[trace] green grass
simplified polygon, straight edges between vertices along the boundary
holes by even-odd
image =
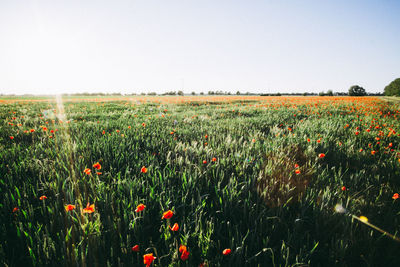
[[[350,214],[368,216],[369,222],[397,236],[400,230],[400,199],[392,200],[393,194],[400,192],[399,132],[399,104],[375,100],[350,101],[327,98],[310,98],[306,101],[282,98],[257,102],[162,104],[157,103],[105,102],[64,102],[65,118],[59,119],[56,102],[14,103],[0,105],[0,193],[0,264],[7,266],[53,266],[57,265],[104,266],[143,266],[143,254],[152,253],[157,257],[154,266],[197,266],[201,263],[211,266],[357,266],[361,265],[382,266],[396,265],[399,259],[399,243],[353,218]],[[182,261],[177,250],[180,244],[186,245],[190,254],[188,260]],[[82,215],[81,210],[88,202],[95,205],[95,212]],[[348,210],[348,214],[335,213],[334,208],[339,202]],[[175,213],[169,221],[161,219],[163,212],[170,209]],[[102,174],[98,176],[92,165],[100,161]],[[141,203],[147,205],[143,212],[135,213],[136,206]],[[76,205],[76,209],[67,213],[64,207],[68,204]],[[173,233],[168,226],[179,223],[179,231]],[[221,253],[226,247],[233,251],[228,256]],[[140,252],[132,252],[131,247],[138,244]],[[295,173],[295,164],[299,164],[300,175]],[[91,169],[91,176],[82,172],[87,168]],[[141,173],[142,166],[147,166],[147,173]],[[48,199],[38,200],[44,194]],[[319,159],[320,152],[327,156]]]

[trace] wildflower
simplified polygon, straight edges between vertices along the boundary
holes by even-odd
[[[13,211],[12,212],[14,213],[20,210],[19,209],[18,207],[14,207]]]
[[[169,226],[170,230],[173,231],[178,231],[179,230],[179,226],[176,222],[171,229],[171,226]]]
[[[208,137],[208,135],[205,135],[205,139],[209,138]]]
[[[394,193],[394,196],[393,194],[392,199],[396,200],[397,199],[400,197],[398,193]]]
[[[88,168],[87,167],[84,171],[85,174],[90,175],[91,174],[91,170]]]
[[[147,125],[144,123],[142,123],[142,126],[145,127]]]
[[[54,130],[51,130],[50,133],[54,133]]]
[[[47,131],[47,127],[43,127],[42,129],[43,131]]]
[[[307,142],[310,142],[310,139],[308,137]]]
[[[215,158],[217,157],[213,157],[212,160],[214,162],[216,162],[217,159]]]
[[[299,165],[297,163],[293,166],[296,168],[299,168]]]
[[[65,205],[65,209],[67,213],[68,212],[71,211],[75,209],[75,205],[67,204],[69,205]]]
[[[39,199],[42,200],[46,199],[48,198],[44,195],[42,195],[42,197],[41,195]]]
[[[231,253],[231,249],[227,248],[228,249],[224,249],[222,253],[224,255],[229,255]]]
[[[181,255],[180,258],[184,261],[188,259],[190,253],[186,250],[184,250]]]
[[[298,169],[296,169],[295,172],[296,174],[300,174],[302,172]]]
[[[91,206],[88,202],[86,208],[83,209],[83,213],[92,213],[96,210],[93,209],[95,208],[93,203]]]
[[[164,212],[162,218],[163,219],[170,219],[173,215],[174,214],[171,210],[167,210],[169,211]]]
[[[179,253],[182,253],[183,251],[187,251],[187,247],[185,245],[181,245],[179,248]]]
[[[97,175],[101,175],[103,173],[101,172],[96,172]]]
[[[116,133],[119,133],[120,131],[121,130],[116,130]]]
[[[364,149],[360,148],[359,152],[363,152],[363,150]]]
[[[103,130],[102,132],[103,136],[105,134],[105,130]]]
[[[359,219],[363,222],[368,222],[368,218],[364,216],[360,216]]]
[[[153,253],[151,253],[143,255],[144,263],[145,265],[146,263],[146,267],[149,267],[156,258],[153,255]]]
[[[99,162],[98,162],[94,164],[93,163],[93,168],[97,169],[98,170],[102,169],[101,168],[101,166]]]
[[[12,136],[8,137],[12,140],[14,139],[14,136]]]
[[[252,142],[255,143],[257,141],[254,139],[252,139]]]
[[[203,164],[207,164],[207,161],[205,160],[203,160]]]
[[[141,169],[142,174],[143,173],[147,173],[147,169],[144,165]]]
[[[356,130],[355,135],[359,135],[359,133],[361,132],[357,131]]]
[[[325,154],[323,153],[321,153],[317,156],[320,158],[324,158],[325,156]]]
[[[346,191],[348,189],[344,186],[342,186],[341,189],[342,191]]]
[[[137,213],[142,211],[147,207],[143,204],[139,204],[136,209],[135,212]]]
[[[140,248],[139,250],[139,245],[136,245],[134,246],[130,249],[134,252],[139,252]]]
[[[371,153],[371,155],[375,155],[376,153],[376,151],[372,150]]]

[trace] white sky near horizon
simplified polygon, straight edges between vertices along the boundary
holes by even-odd
[[[214,90],[265,93],[317,92],[330,90],[344,92],[352,85],[357,84],[363,87],[369,92],[383,92],[383,88],[393,80],[400,77],[400,1],[394,0],[369,1],[341,0],[334,1],[286,0],[165,0],[161,1],[145,0],[106,1],[102,0],[15,0],[11,1],[1,0],[0,5],[0,94],[48,94],[86,92],[115,92],[130,93],[153,92],[161,93],[173,90],[182,90],[186,93]]]

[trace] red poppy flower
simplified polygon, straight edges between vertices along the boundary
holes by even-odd
[[[371,153],[371,155],[375,155],[376,153],[376,151],[372,150]]]
[[[146,267],[149,267],[156,258],[153,255],[153,253],[151,253],[143,255],[144,263],[145,265],[146,263]]]
[[[208,137],[208,135],[205,135],[205,139],[209,138]]]
[[[143,173],[147,173],[147,169],[144,165],[141,169],[142,174]]]
[[[38,199],[43,200],[48,198],[44,195],[43,195]]]
[[[47,131],[47,127],[43,127],[42,129],[43,131]]]
[[[98,162],[94,164],[93,163],[93,168],[97,169],[98,170],[102,169],[101,168],[101,166],[99,162]]]
[[[86,208],[84,208],[82,212],[85,213],[93,213],[95,210],[94,211],[95,207],[93,203],[91,206],[88,202]]]
[[[142,123],[142,126],[145,127],[147,125],[144,123]]]
[[[65,205],[65,209],[67,213],[68,212],[71,211],[75,209],[75,205],[67,204],[69,205]]]
[[[298,169],[296,169],[295,172],[296,174],[300,174],[302,172]]]
[[[207,164],[207,161],[205,160],[203,160],[203,164]]]
[[[164,212],[162,216],[162,219],[170,219],[173,215],[174,214],[171,210],[167,210],[169,211]]]
[[[36,131],[33,129],[30,130],[31,134],[32,133]]]
[[[12,140],[15,138],[12,136],[8,137]]]
[[[54,133],[54,130],[49,131],[52,133]]]
[[[342,186],[341,189],[342,191],[346,191],[348,189],[344,186]]]
[[[213,162],[216,162],[217,159],[214,157],[212,159]]]
[[[84,171],[85,174],[90,175],[91,174],[91,170],[88,168],[87,167]]]
[[[222,253],[224,255],[229,255],[231,253],[231,249],[227,248],[228,249],[224,249]]]
[[[184,250],[181,255],[180,258],[182,258],[180,259],[184,261],[188,259],[190,253],[186,250]]]
[[[178,223],[175,223],[171,229],[171,226],[169,226],[170,230],[173,231],[178,231],[179,230],[179,226]]]
[[[398,193],[395,193],[392,197],[392,199],[396,200],[396,198],[397,200],[400,196]]]
[[[323,153],[321,153],[317,156],[320,158],[324,158],[325,156],[325,154]]]
[[[130,249],[134,252],[139,252],[140,248],[139,249],[139,245],[136,245],[134,246]]]
[[[137,213],[142,211],[147,207],[143,204],[139,204],[136,209],[135,212]]]
[[[18,211],[20,209],[18,207],[14,207],[13,211],[12,212],[14,213]]]
[[[297,163],[293,166],[296,168],[299,168],[299,165]]]

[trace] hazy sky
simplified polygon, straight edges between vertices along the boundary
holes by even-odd
[[[319,92],[323,90],[346,91],[352,85],[357,84],[364,87],[368,92],[382,92],[384,87],[400,75],[400,0],[357,1],[347,0],[322,1],[292,0],[135,0],[118,1],[86,0],[0,0],[0,93],[35,93],[86,92],[161,92],[184,89],[186,93],[213,90],[263,92]]]

